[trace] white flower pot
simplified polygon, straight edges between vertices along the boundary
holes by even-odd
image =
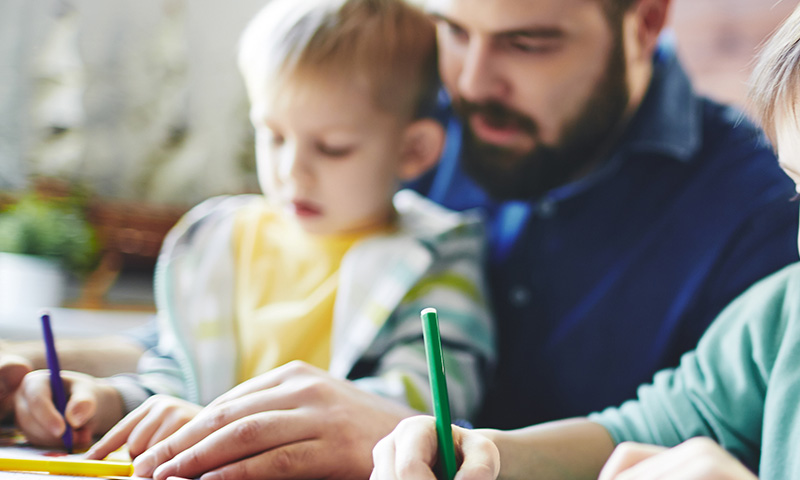
[[[16,312],[22,310],[35,309],[61,306],[64,300],[67,278],[67,274],[56,261],[37,256],[16,254],[0,252],[0,313]]]

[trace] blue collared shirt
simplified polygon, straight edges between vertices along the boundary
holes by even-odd
[[[434,200],[456,210],[478,207],[484,211],[489,226],[491,255],[487,271],[498,329],[499,364],[477,425],[505,428],[518,427],[558,418],[586,414],[634,397],[637,385],[650,381],[656,370],[676,365],[682,353],[693,348],[704,330],[725,305],[755,281],[797,259],[798,204],[791,202],[795,186],[779,169],[775,157],[759,132],[737,111],[697,96],[674,54],[663,50],[654,58],[654,77],[645,99],[611,157],[591,175],[551,191],[535,201],[494,202],[460,170],[457,160],[461,126],[452,117],[448,122],[448,146],[439,167],[413,186]]]

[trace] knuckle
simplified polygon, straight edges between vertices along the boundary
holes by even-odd
[[[210,431],[216,431],[231,423],[231,408],[227,405],[223,404],[213,408],[207,415],[206,422],[207,426]]]
[[[398,459],[395,465],[395,469],[398,476],[398,478],[412,478],[419,473],[417,468],[414,468],[417,466],[409,459]]]
[[[398,423],[394,430],[396,431],[398,436],[417,436],[421,433],[429,429],[431,430],[435,428],[434,420],[433,417],[423,416],[415,416],[411,417],[405,418]]]
[[[167,441],[161,443],[160,448],[155,449],[155,456],[156,464],[161,464],[173,459],[177,457],[181,451],[173,442]]]
[[[706,437],[695,437],[690,439],[685,442],[686,446],[697,450],[702,452],[706,452],[714,449],[716,444],[710,439]]]
[[[240,442],[243,444],[247,444],[256,441],[261,437],[262,429],[257,421],[249,417],[247,417],[241,421],[237,422],[233,429],[233,438],[236,442]]]
[[[191,470],[194,466],[199,464],[202,462],[202,458],[197,448],[191,448],[180,453],[180,455],[170,455],[166,460],[174,460],[176,471],[180,471]]]
[[[635,443],[630,441],[626,441],[618,444],[614,451],[614,455],[619,456],[626,456],[635,451],[637,447]]]
[[[327,393],[328,388],[327,383],[318,378],[314,377],[307,380],[302,383],[300,390],[304,397],[312,398],[316,399],[325,398]]]
[[[285,476],[291,472],[297,461],[292,453],[286,449],[281,448],[276,450],[272,458],[272,467],[279,476]]]
[[[373,459],[382,456],[386,452],[391,451],[394,439],[393,438],[394,434],[390,434],[377,442],[373,448]]]
[[[302,375],[310,373],[310,369],[308,364],[302,361],[298,360],[292,360],[285,365],[286,371],[289,375],[293,376],[298,375]]]
[[[166,398],[163,394],[156,394],[146,399],[144,403],[138,408],[140,408],[145,410],[154,408],[160,405],[162,405]]]

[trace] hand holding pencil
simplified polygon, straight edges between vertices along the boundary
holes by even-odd
[[[50,372],[46,370],[38,370],[28,374],[24,379],[15,398],[15,420],[25,436],[35,446],[64,447],[63,436],[68,422],[72,430],[74,448],[88,447],[95,438],[111,428],[117,420],[113,415],[122,416],[122,403],[116,390],[96,378],[76,372],[62,371],[61,375],[67,400],[64,415],[60,413],[53,402],[50,384]]]
[[[421,312],[423,331],[433,404],[434,417],[418,416],[402,420],[393,432],[377,444],[373,451],[374,469],[371,479],[390,480],[404,478],[433,478],[435,469],[439,480],[453,480],[458,472],[460,476],[474,480],[495,479],[499,473],[499,454],[496,446],[487,438],[476,432],[452,425],[437,310],[428,307]],[[459,468],[457,457],[463,460]]]
[[[15,421],[32,445],[53,447],[62,446],[68,451],[75,447],[86,447],[92,442],[94,437],[107,431],[122,415],[122,404],[119,395],[115,389],[101,380],[91,376],[74,372],[61,371],[58,364],[49,316],[45,312],[42,316],[43,335],[48,359],[48,370],[40,370],[32,372],[25,376],[15,396],[14,407]]]
[[[397,480],[409,478],[429,479],[442,478],[436,468],[438,460],[438,439],[435,419],[431,416],[415,416],[401,421],[392,433],[379,442],[373,451],[374,470],[370,480]],[[500,469],[500,461],[498,449],[492,441],[478,430],[470,430],[452,425],[452,432],[455,448],[456,459],[459,461],[455,479],[466,478],[473,480],[491,480],[498,477]]]

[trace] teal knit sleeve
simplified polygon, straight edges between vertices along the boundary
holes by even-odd
[[[652,383],[639,388],[637,399],[592,415],[589,419],[604,426],[616,442],[629,441],[673,446],[695,436],[709,436],[752,468],[757,466],[761,448],[763,420],[767,390],[779,351],[786,342],[799,343],[797,338],[787,339],[784,334],[788,324],[800,322],[798,318],[800,295],[800,267],[795,265],[786,268],[751,287],[722,312],[699,342],[697,349],[684,355],[678,368],[657,372]]]

